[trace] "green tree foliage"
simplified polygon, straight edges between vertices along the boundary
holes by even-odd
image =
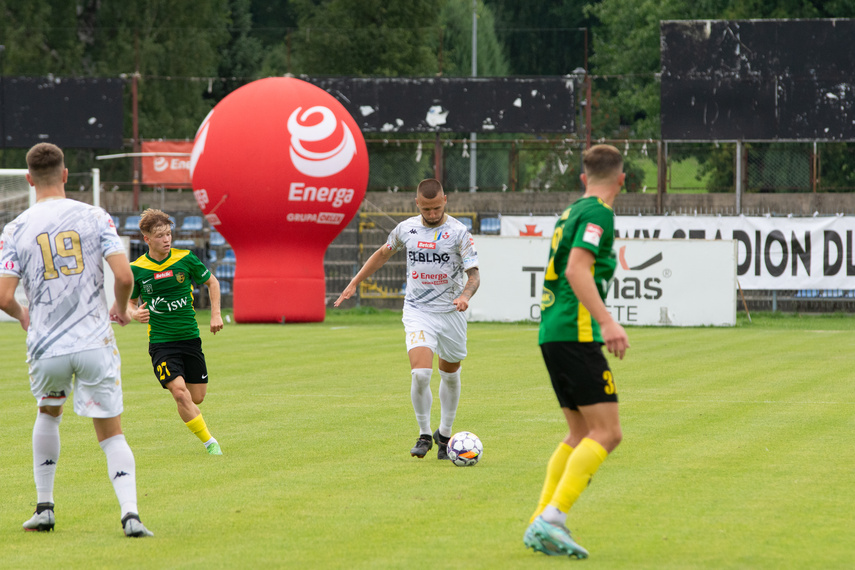
[[[314,75],[379,76],[393,77],[402,76],[423,76],[438,72],[437,59],[433,49],[439,11],[442,4],[428,0],[391,1],[385,0],[364,0],[357,2],[346,0],[292,0],[298,18],[300,33],[293,36],[294,73]]]
[[[508,56],[512,75],[570,75],[576,68],[585,67],[585,29],[591,25],[583,10],[585,2],[574,0],[552,0],[530,1],[508,0],[484,0],[495,13],[497,34]]]
[[[442,43],[436,51],[441,54],[441,75],[448,77],[459,76],[464,77],[471,76],[472,51],[471,47],[472,33],[472,16],[473,8],[471,0],[447,0],[439,15],[439,25],[442,36]],[[511,72],[509,63],[497,34],[495,18],[489,6],[479,1],[476,8],[477,20],[477,73],[478,77],[495,76],[508,76]]]

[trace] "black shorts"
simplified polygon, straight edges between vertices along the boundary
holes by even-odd
[[[155,375],[164,389],[169,382],[180,376],[189,384],[208,384],[208,377],[205,359],[201,344],[201,337],[195,339],[149,344],[149,353],[151,357]]]
[[[607,402],[617,402],[617,392],[613,377],[599,343],[587,342],[549,342],[541,345],[542,354],[556,395],[561,407],[577,411],[579,406],[584,406]]]

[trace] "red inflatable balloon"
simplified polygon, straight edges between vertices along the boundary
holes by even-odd
[[[328,246],[353,218],[364,196],[368,178],[368,157],[364,139],[355,121],[333,97],[318,87],[294,78],[267,78],[242,86],[218,103],[201,125],[195,139],[190,168],[196,200],[212,226],[219,230],[235,251],[234,315],[237,322],[322,322],[325,315],[325,277],[323,259]]]

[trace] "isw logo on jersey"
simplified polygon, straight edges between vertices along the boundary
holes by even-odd
[[[335,134],[339,123],[331,109],[319,105],[308,108],[304,112],[302,106],[295,109],[287,121],[287,129],[291,136],[289,150],[292,163],[297,170],[304,175],[319,178],[331,176],[343,171],[351,162],[357,151],[355,140],[351,131],[344,121],[340,121],[341,129],[340,142]],[[325,148],[330,150],[308,150],[304,143],[309,143],[314,148]],[[320,122],[314,117],[320,114]]]
[[[185,307],[188,306],[188,299],[185,297],[172,301],[168,301],[160,296],[151,300],[148,305],[150,311],[157,314],[163,314],[169,312],[176,311]]]

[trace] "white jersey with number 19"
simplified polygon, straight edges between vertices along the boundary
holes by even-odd
[[[110,216],[103,209],[68,199],[57,198],[39,202],[5,226],[0,243],[0,276],[13,276],[21,279],[29,304],[30,323],[27,336],[28,360],[58,356],[114,344],[115,340],[110,323],[104,285],[103,257],[125,251]]]
[[[407,280],[405,305],[430,312],[440,313],[456,311],[452,301],[460,295],[466,283],[465,271],[478,266],[478,257],[473,240],[465,225],[449,215],[442,225],[434,227],[425,226],[420,215],[405,219],[390,233],[386,245],[392,251],[407,250]]]

